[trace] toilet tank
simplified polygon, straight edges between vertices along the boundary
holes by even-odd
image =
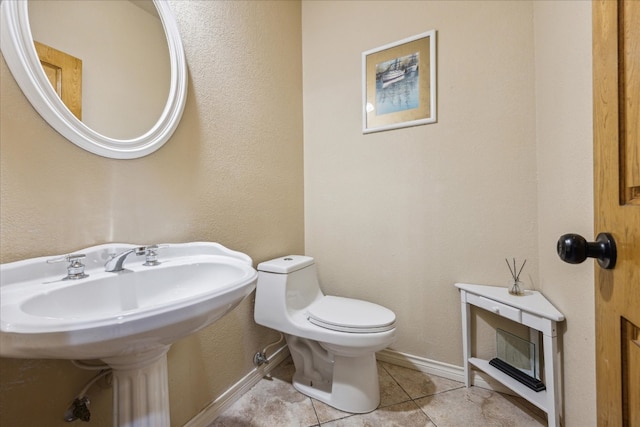
[[[259,314],[258,311],[278,311],[278,313],[270,313],[270,316],[290,315],[292,311],[302,310],[314,301],[322,296],[318,281],[314,259],[310,257],[298,255],[290,255],[261,263],[256,267],[259,273],[256,294],[256,317],[262,317],[263,313]]]
[[[303,268],[314,264],[314,259],[311,257],[299,255],[288,255],[260,263],[257,267],[257,270],[272,273],[285,274],[292,273]]]

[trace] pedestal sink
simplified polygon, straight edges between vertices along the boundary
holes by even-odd
[[[86,256],[82,259],[87,277],[73,280],[67,279],[64,264],[49,263],[62,256],[41,257],[0,265],[0,356],[13,358],[91,359],[100,359],[113,368],[114,388],[114,425],[122,427],[166,427],[170,426],[166,353],[174,342],[213,323],[239,304],[255,287],[257,275],[248,256],[215,243],[196,242],[191,243],[159,245],[157,265],[145,265],[145,256],[130,255],[124,265],[125,269],[118,272],[106,272],[103,265],[113,255],[139,246],[128,244],[111,244],[96,246],[77,251]]]

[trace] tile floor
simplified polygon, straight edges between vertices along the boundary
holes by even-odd
[[[296,391],[290,383],[295,368],[289,357],[217,418],[209,427],[284,427],[292,426],[308,427],[321,426],[333,427],[370,426],[397,427],[502,426],[526,427],[531,426],[546,426],[545,414],[522,399],[477,387],[465,388],[463,383],[458,382],[383,362],[378,362],[381,402],[378,408],[371,413],[354,415],[340,411]]]

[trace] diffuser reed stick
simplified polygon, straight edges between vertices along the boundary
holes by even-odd
[[[509,290],[509,293],[515,295],[524,295],[524,290],[522,290],[521,285],[522,283],[519,278],[521,274],[526,263],[526,258],[520,268],[518,270],[515,258],[513,258],[513,270],[510,263],[505,257],[506,263],[512,276],[513,280],[512,284]]]

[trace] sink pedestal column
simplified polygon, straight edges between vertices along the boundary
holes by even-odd
[[[167,353],[170,346],[141,354],[103,359],[103,361],[113,368],[113,383],[114,427],[170,427],[169,395],[168,388]]]

